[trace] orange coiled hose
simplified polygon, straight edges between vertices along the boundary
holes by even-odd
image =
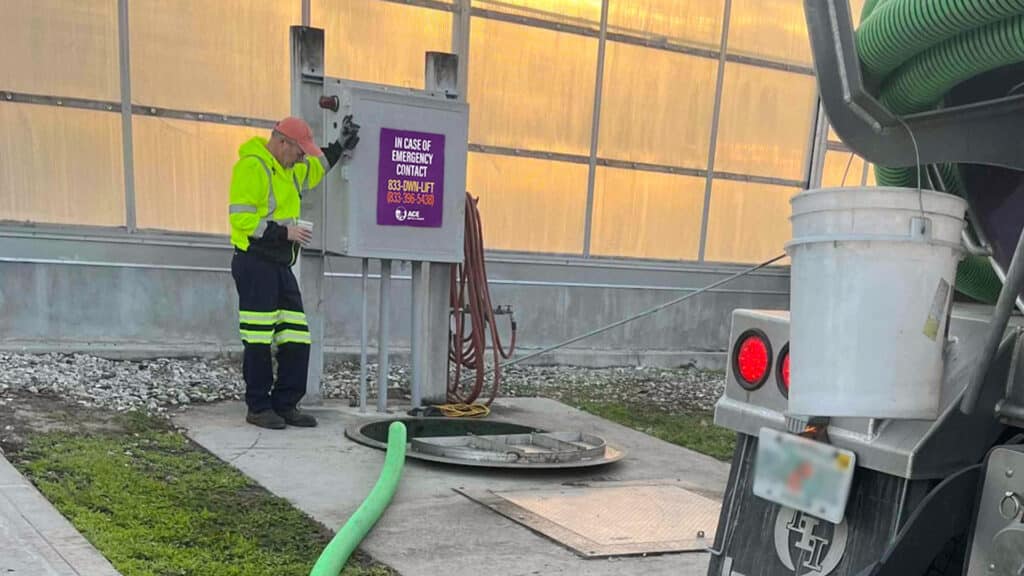
[[[453,320],[450,324],[449,343],[449,377],[447,391],[448,402],[471,404],[481,397],[485,385],[487,337],[489,332],[493,354],[493,378],[485,405],[489,406],[500,390],[501,369],[500,360],[509,358],[514,351],[517,327],[514,319],[510,314],[511,338],[507,352],[504,347],[495,322],[496,312],[491,302],[487,279],[481,221],[477,206],[478,200],[466,193],[464,263],[452,267],[451,276],[450,307]],[[463,369],[476,371],[470,386],[466,386],[462,375]]]

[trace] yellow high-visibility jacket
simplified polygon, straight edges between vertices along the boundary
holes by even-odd
[[[230,188],[229,217],[231,228],[231,243],[240,250],[251,252],[285,264],[293,264],[298,252],[298,245],[287,240],[286,226],[295,225],[300,216],[302,194],[317,186],[325,176],[326,168],[319,158],[308,158],[289,169],[284,168],[266,148],[266,138],[254,137],[239,147],[239,159],[234,166]]]

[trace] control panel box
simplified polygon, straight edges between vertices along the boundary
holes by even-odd
[[[325,142],[331,142],[342,136],[346,116],[359,126],[359,141],[351,156],[328,173],[319,191],[310,192],[303,200],[303,217],[315,221],[313,248],[334,254],[364,258],[443,262],[461,262],[463,258],[464,221],[468,132],[468,105],[437,93],[327,78],[324,84],[325,102],[337,104],[323,109],[323,131]]]

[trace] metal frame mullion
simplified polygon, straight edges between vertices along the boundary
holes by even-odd
[[[816,103],[814,110],[815,119],[812,123],[811,142],[807,163],[808,177],[808,188],[817,188],[821,187],[827,151],[830,147],[827,141],[828,131],[828,120],[821,102],[820,98],[816,98]]]
[[[129,13],[128,0],[118,0],[118,26],[121,102],[123,171],[125,196],[125,205],[126,227],[129,232],[134,232],[137,227],[137,219],[134,168],[133,129],[131,97],[130,37],[129,28]]]
[[[200,122],[239,126],[265,128],[271,128],[276,124],[275,120],[240,116],[233,116],[222,114],[154,107],[138,104],[130,107],[134,114]]]
[[[714,168],[716,153],[724,78],[727,56],[729,26],[731,13],[731,0],[725,0],[724,4],[721,40],[716,82],[708,157],[707,175],[706,179],[698,254],[698,261],[703,262],[705,260],[712,188],[714,177]]]
[[[588,171],[587,194],[584,221],[583,256],[588,258],[590,253],[595,184],[596,180],[597,155],[599,139],[605,56],[606,52],[609,0],[602,0],[602,5],[598,46],[596,75],[593,108],[591,135],[591,144],[588,162]]]

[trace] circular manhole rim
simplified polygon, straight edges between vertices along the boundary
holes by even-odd
[[[564,462],[512,462],[463,460],[413,451],[408,449],[412,439],[410,436],[407,440],[406,457],[425,461],[469,467],[482,468],[525,469],[544,469],[548,470],[590,468],[608,465],[622,460],[626,454],[625,450],[616,446],[602,437],[605,443],[605,454],[603,458],[587,460]],[[373,439],[362,432],[365,427],[400,421],[408,425],[409,422],[446,421],[471,422],[466,418],[426,417],[400,416],[354,422],[345,428],[345,436],[357,443],[385,451],[388,443]],[[517,426],[536,432],[552,432],[554,431],[503,420],[498,423]]]

